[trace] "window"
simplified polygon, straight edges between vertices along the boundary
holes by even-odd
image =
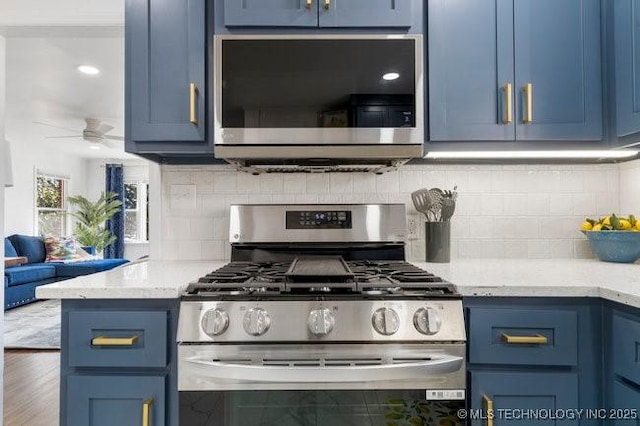
[[[66,189],[68,182],[67,178],[38,174],[36,178],[36,200],[37,222],[37,234],[43,235],[62,236],[66,235],[67,231],[67,216]]]
[[[148,183],[141,181],[125,183],[125,191],[124,195],[125,203],[125,241],[130,242],[146,242],[148,238]]]

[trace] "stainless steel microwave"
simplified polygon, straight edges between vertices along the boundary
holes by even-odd
[[[424,84],[423,41],[420,35],[314,35],[222,35],[214,37],[214,124],[216,156],[245,164],[318,162],[325,160],[338,164],[399,161],[422,156],[425,130],[424,119]]]

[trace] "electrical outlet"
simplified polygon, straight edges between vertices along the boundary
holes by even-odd
[[[407,222],[407,236],[408,240],[416,240],[420,238],[419,232],[420,220],[419,215],[409,215]]]

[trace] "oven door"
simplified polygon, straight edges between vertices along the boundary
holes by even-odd
[[[196,426],[214,424],[223,426],[270,425],[310,425],[323,426],[346,425],[402,425],[465,424],[456,417],[456,411],[465,407],[465,344],[430,345],[363,344],[359,345],[180,345],[179,353],[180,426]]]

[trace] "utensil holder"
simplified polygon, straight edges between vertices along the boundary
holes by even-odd
[[[446,263],[450,262],[450,221],[445,221],[443,222],[425,222],[425,240],[426,262],[442,263]]]

